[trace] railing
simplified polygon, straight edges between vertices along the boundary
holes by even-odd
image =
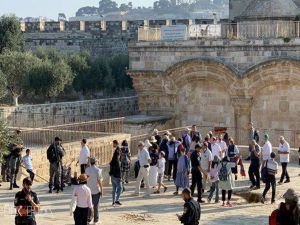
[[[288,38],[296,38],[300,37],[300,21],[276,21],[268,20],[266,21],[254,21],[234,23],[208,24],[191,25],[187,26],[187,36],[189,40],[206,39],[237,39],[241,40],[248,39],[260,39],[279,38],[284,38],[286,42]],[[138,41],[162,41],[162,28],[140,27],[138,30]]]
[[[75,123],[60,125],[45,127],[45,129],[63,130],[76,131],[100,132],[111,133],[123,133],[124,117],[119,117],[121,118],[116,118],[100,120],[97,120],[85,122]]]

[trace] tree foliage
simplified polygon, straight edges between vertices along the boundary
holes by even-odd
[[[111,0],[101,0],[99,3],[99,12],[100,14],[104,13],[113,12],[118,10],[118,6],[116,2]]]
[[[18,106],[18,99],[23,93],[26,87],[28,77],[32,69],[35,65],[39,63],[39,59],[30,53],[17,52],[13,51],[6,51],[0,55],[0,69],[3,73],[7,83],[7,89],[11,94],[14,100],[14,104]]]
[[[0,163],[3,162],[3,159],[6,154],[7,156],[8,150],[8,148],[7,147],[10,142],[10,136],[9,131],[5,123],[1,120],[0,121]]]
[[[5,50],[15,51],[19,51],[23,50],[24,42],[23,35],[20,28],[20,24],[18,20],[15,16],[3,16],[1,17],[0,18],[0,55]]]

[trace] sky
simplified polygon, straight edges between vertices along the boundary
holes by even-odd
[[[82,7],[87,6],[94,6],[98,7],[99,0],[0,0],[1,5],[0,8],[0,15],[6,14],[10,14],[12,13],[19,17],[34,17],[45,16],[51,19],[57,19],[59,13],[65,13],[67,17],[74,16],[77,10]],[[155,0],[115,0],[118,4],[132,2],[134,7],[141,6],[152,6]]]

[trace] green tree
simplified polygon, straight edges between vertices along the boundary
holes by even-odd
[[[32,69],[35,65],[39,63],[39,59],[28,52],[25,53],[21,52],[10,51],[6,51],[0,55],[0,69],[3,73],[7,83],[7,88],[12,96],[14,101],[14,105],[17,106],[18,104],[18,98],[22,95],[25,88],[26,88],[28,77]]]
[[[111,0],[101,0],[99,3],[99,12],[100,14],[103,13],[113,12],[118,10],[118,6],[117,3]]]
[[[62,60],[56,62],[52,62],[48,59],[37,64],[31,71],[29,75],[27,85],[29,90],[35,94],[45,97],[49,98],[58,96],[62,92],[63,92],[66,86],[71,84],[73,80],[72,70],[68,64]]]
[[[5,123],[1,120],[0,121],[0,163],[4,162],[3,161],[4,156],[8,154],[8,149],[7,147],[10,142],[10,136],[9,131]]]
[[[132,82],[131,78],[127,75],[127,70],[129,66],[129,59],[128,55],[118,55],[114,57],[113,57],[111,61],[110,62],[111,73],[114,80],[115,80],[115,84],[113,88],[114,93],[115,92],[121,90],[128,89],[132,89]]]
[[[89,86],[91,91],[103,90],[107,90],[110,91],[112,86],[114,82],[112,78],[110,77],[111,75],[109,64],[106,58],[102,57],[99,57],[93,61],[92,64],[90,74],[89,73],[88,86]]]
[[[20,28],[20,23],[16,17],[14,16],[3,16],[1,17],[0,18],[0,53],[3,53],[4,50],[17,51],[23,51],[24,41],[22,32]]]
[[[7,92],[7,80],[3,72],[0,70],[0,99],[6,96]]]

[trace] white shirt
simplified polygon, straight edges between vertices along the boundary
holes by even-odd
[[[280,162],[283,163],[289,163],[290,160],[289,157],[290,159],[289,154],[290,156],[289,151],[290,147],[288,142],[285,141],[282,145],[280,142],[279,147],[279,151],[281,152],[285,152],[287,153],[288,151],[288,154],[279,154],[280,156]]]
[[[225,141],[221,140],[222,141],[218,141],[217,143],[220,147],[222,151],[222,160],[225,156],[225,155],[227,148],[227,143],[226,145]]]
[[[220,146],[216,143],[212,143],[214,144],[211,144],[212,154],[212,158],[213,160],[216,155],[219,159],[221,156],[220,157],[221,151],[221,150]]]
[[[29,156],[25,155],[22,159],[23,162],[27,170],[33,170],[32,161],[32,160],[31,156]]]
[[[267,168],[274,172],[274,174],[277,172],[278,168],[278,163],[273,159],[269,159],[267,162]]]
[[[149,160],[151,159],[148,151],[146,148],[143,148],[140,152],[138,159],[141,167],[146,166],[144,165],[149,165],[148,159]]]
[[[84,185],[75,185],[72,196],[73,199],[76,198],[76,205],[81,208],[91,208],[93,207],[92,200],[91,191],[89,187],[87,185],[83,184]]]
[[[271,158],[270,155],[272,152],[272,146],[270,142],[271,141],[266,141],[262,148],[262,156],[263,160],[267,160]]]
[[[158,159],[158,174],[164,174],[165,170],[165,162],[166,162],[165,158],[162,158]]]
[[[94,195],[98,194],[100,191],[99,181],[103,180],[102,179],[102,169],[101,169],[94,165],[87,167],[85,172],[88,177],[87,185],[91,190],[91,194]]]
[[[84,164],[88,164],[88,159],[90,156],[90,151],[88,147],[86,146],[88,145],[84,145],[80,152],[79,159],[79,163],[80,165]]]

